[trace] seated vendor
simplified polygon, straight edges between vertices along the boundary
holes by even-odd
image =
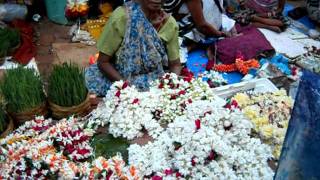
[[[126,3],[115,10],[106,25],[97,45],[99,52],[99,57],[96,63],[87,68],[85,72],[87,86],[90,92],[101,96],[105,95],[107,91],[111,86],[112,82],[120,80],[125,80],[136,87],[141,90],[147,90],[151,81],[156,79],[164,74],[166,66],[170,71],[179,75],[181,68],[179,57],[178,30],[178,26],[173,17],[166,13],[161,9],[162,5],[162,0],[136,0]]]
[[[295,20],[297,20],[307,15],[309,16],[309,18],[316,22],[318,24],[320,24],[320,1],[318,0],[305,0],[305,6],[298,7],[289,11],[287,15]]]
[[[205,42],[209,39],[213,37],[217,38],[227,36],[236,35],[235,27],[233,29],[234,21],[229,19],[225,16],[229,21],[233,21],[231,28],[225,29],[223,28],[222,17],[224,12],[223,5],[223,0],[166,0],[164,6],[165,11],[173,14],[177,21],[179,25],[180,35],[195,42]]]
[[[308,16],[317,23],[320,24],[320,4],[319,0],[306,0],[307,8]]]
[[[243,25],[251,24],[259,28],[265,28],[276,32],[280,32],[284,31],[288,24],[288,20],[283,17],[282,12],[283,11],[286,0],[240,0],[240,8],[234,15],[234,19],[239,23]]]

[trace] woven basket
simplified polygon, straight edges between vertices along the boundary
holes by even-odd
[[[14,129],[14,122],[12,118],[8,115],[7,117],[9,121],[9,123],[6,130],[1,134],[0,135],[0,139],[3,138],[4,138],[11,133]]]
[[[67,107],[63,107],[56,104],[50,101],[49,100],[49,105],[50,109],[52,112],[52,116],[57,119],[61,119],[66,118],[72,115],[79,116],[84,116],[88,114],[91,108],[91,105],[89,93],[88,92],[86,99],[80,104],[75,106]]]
[[[9,116],[10,114],[13,119],[14,119],[18,126],[26,122],[35,118],[33,117],[37,115],[46,117],[48,114],[47,103],[43,103],[43,104],[37,107],[27,111],[19,113],[9,112]]]
[[[5,59],[7,58],[4,57],[0,57],[0,66],[1,66],[5,63]]]

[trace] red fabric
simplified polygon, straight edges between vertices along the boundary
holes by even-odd
[[[261,53],[268,51],[274,51],[274,49],[268,41],[260,31],[256,28],[252,26],[241,27],[239,26],[238,25],[237,30],[238,32],[243,34],[243,35],[235,37],[223,39],[223,40],[217,42],[217,54],[219,58],[220,61],[224,64],[230,64],[235,63],[236,58],[239,52],[243,55],[246,60],[254,58]]]
[[[29,63],[29,62],[36,54],[36,48],[34,44],[33,43],[33,37],[34,31],[32,25],[22,20],[16,20],[12,22],[11,26],[19,30],[20,31],[21,43],[20,47],[16,50],[13,56],[14,59],[21,64],[25,65]]]

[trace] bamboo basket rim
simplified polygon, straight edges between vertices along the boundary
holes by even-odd
[[[30,113],[31,112],[38,111],[36,110],[43,109],[45,106],[46,108],[47,103],[45,100],[44,102],[37,106],[30,109],[28,109],[22,112],[16,112],[8,111],[9,114],[15,116],[26,114]]]
[[[89,92],[88,92],[84,101],[77,105],[71,106],[67,107],[69,106],[61,106],[56,104],[49,99],[48,100],[49,105],[53,107],[59,108],[70,109],[76,109],[80,106],[82,106],[87,103],[87,102],[90,98]]]
[[[90,96],[89,91],[84,101],[78,105],[67,107],[60,106],[48,100],[50,110],[52,111],[52,115],[54,118],[61,119],[67,117],[71,115],[83,116],[91,107]]]
[[[14,112],[9,112],[8,110],[8,113],[19,125],[31,120],[35,117],[33,116],[42,116],[46,117],[48,115],[47,102],[48,101],[45,101],[40,105],[31,109],[27,110],[23,112],[16,113]]]

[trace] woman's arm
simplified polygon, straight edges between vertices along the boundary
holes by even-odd
[[[169,71],[174,73],[178,75],[180,75],[180,74],[182,67],[179,59],[176,60],[170,61],[169,62]]]
[[[111,62],[112,57],[105,54],[101,52],[100,51],[99,56],[97,62],[98,67],[101,72],[111,81],[116,81],[123,80],[123,79],[119,73],[114,67]]]
[[[286,1],[287,0],[278,0],[278,6],[276,12],[281,14],[283,12]]]
[[[205,20],[202,9],[202,4],[201,0],[187,0],[186,3],[188,8],[190,12],[197,29],[202,33],[205,35],[210,36],[224,36],[224,33],[215,29],[214,27]]]

